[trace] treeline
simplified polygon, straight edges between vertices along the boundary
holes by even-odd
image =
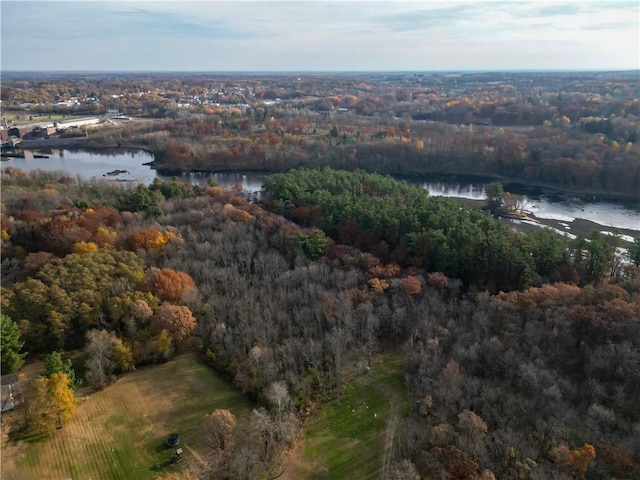
[[[201,473],[202,478],[258,478],[266,472],[276,477],[285,447],[291,446],[304,418],[340,395],[358,368],[381,351],[404,351],[412,409],[397,425],[393,454],[398,468],[411,478],[633,478],[638,475],[640,368],[640,271],[629,265],[618,277],[610,275],[610,263],[597,283],[581,288],[574,278],[565,283],[541,284],[544,276],[553,277],[566,260],[565,246],[555,238],[540,238],[541,246],[559,246],[537,256],[540,285],[493,296],[478,289],[466,292],[460,280],[428,269],[431,256],[413,258],[410,226],[424,221],[425,234],[437,225],[454,253],[465,245],[456,243],[459,229],[503,235],[509,248],[520,249],[534,238],[503,232],[488,215],[464,209],[451,202],[431,198],[390,178],[365,173],[299,170],[264,183],[282,197],[271,205],[295,217],[301,226],[244,199],[241,191],[210,185],[198,188],[176,182],[160,182],[131,191],[106,183],[76,182],[57,174],[4,175],[2,213],[3,313],[10,313],[30,353],[83,348],[86,371],[100,373],[99,365],[109,367],[107,381],[140,363],[164,360],[185,349],[192,350],[267,409],[253,413],[241,442],[231,442],[227,434],[233,421],[217,411],[207,421],[219,434],[210,449],[212,461]],[[42,252],[28,235],[53,222],[69,224],[58,237],[49,233]],[[326,205],[301,205],[299,198],[327,199]],[[60,239],[85,230],[76,242],[60,244]],[[380,219],[391,219],[391,209],[400,221],[383,227]],[[310,225],[326,226],[334,241]],[[388,227],[394,234],[387,240],[381,237]]]
[[[640,133],[640,91],[633,72],[569,74],[470,74],[452,78],[442,74],[330,76],[219,77],[204,75],[109,75],[88,79],[68,75],[32,78],[10,78],[2,86],[2,100],[27,115],[44,109],[56,113],[55,101],[83,97],[92,112],[115,108],[129,115],[144,115],[157,120],[142,122],[128,122],[121,128],[102,127],[91,133],[87,143],[98,146],[141,146],[156,152],[157,167],[165,172],[232,169],[283,171],[299,166],[309,167],[360,168],[391,174],[462,173],[490,176],[528,184],[534,183],[564,190],[636,197],[640,187],[639,145]],[[19,104],[33,102],[25,111]]]
[[[146,142],[156,155],[156,167],[163,170],[182,171],[196,170],[211,171],[223,169],[280,171],[299,166],[309,167],[360,168],[388,174],[462,173],[499,177],[529,184],[536,183],[566,190],[608,193],[614,195],[634,195],[640,187],[640,171],[637,163],[638,143],[627,139],[637,135],[638,123],[621,123],[614,119],[605,123],[618,125],[618,135],[585,133],[593,119],[586,118],[576,125],[561,122],[518,130],[491,126],[455,125],[439,122],[420,123],[403,120],[364,120],[351,117],[328,119],[313,113],[293,113],[277,111],[266,119],[254,116],[253,112],[264,109],[247,109],[247,114],[230,114],[196,115],[186,119],[158,123],[155,128],[165,136],[137,135],[127,134],[134,143]]]
[[[461,279],[465,285],[494,292],[521,288],[530,282],[539,283],[546,281],[575,281],[584,284],[601,282],[610,273],[615,250],[596,232],[588,242],[578,240],[569,245],[565,239],[545,229],[519,235],[507,223],[495,221],[490,215],[474,208],[466,208],[447,198],[429,196],[425,190],[391,178],[358,170],[353,172],[339,171],[327,168],[315,170],[301,168],[266,178],[263,187],[263,200],[269,208],[301,224],[320,228],[337,241],[374,254],[386,262],[395,262],[404,267],[418,267],[430,272],[442,272],[451,277]]]

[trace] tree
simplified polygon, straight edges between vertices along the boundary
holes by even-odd
[[[390,466],[389,471],[386,476],[384,480],[420,480],[421,477],[415,465],[408,459],[404,459],[398,462],[395,462]]]
[[[106,387],[110,382],[115,368],[113,342],[115,335],[104,330],[90,330],[86,335],[86,339],[85,352],[87,356],[86,367],[86,379],[93,387],[102,389]]]
[[[466,443],[470,444],[472,457],[475,457],[480,444],[486,435],[488,430],[488,427],[481,417],[477,415],[468,409],[458,414],[458,426]]]
[[[629,246],[628,251],[628,255],[631,261],[635,266],[640,267],[640,236],[635,237],[633,243]]]
[[[279,416],[281,416],[283,410],[288,406],[290,401],[289,392],[286,382],[282,381],[277,381],[271,383],[267,388],[265,392],[265,396],[268,401],[275,407],[277,411]]]
[[[165,245],[172,236],[171,232],[166,232],[162,233],[154,228],[150,228],[131,234],[125,241],[125,243],[129,249],[136,250],[140,249],[149,250],[159,248]]]
[[[504,189],[502,184],[498,182],[493,182],[485,185],[485,194],[487,195],[489,203],[489,207],[493,210],[501,207],[505,194]]]
[[[322,230],[316,230],[312,233],[306,234],[300,231],[296,233],[294,238],[297,246],[302,249],[306,256],[313,260],[314,260],[320,257],[324,254],[327,244],[327,238]]]
[[[153,320],[158,330],[167,330],[176,342],[181,341],[188,337],[195,328],[196,322],[191,311],[188,307],[168,304],[164,304],[160,308],[158,313]]]
[[[446,476],[443,478],[454,478],[458,480],[477,480],[477,463],[472,460],[462,451],[455,446],[450,444],[442,447],[435,447],[432,450],[442,467]]]
[[[168,268],[152,271],[149,280],[149,285],[152,291],[159,299],[172,302],[178,302],[183,300],[184,296],[195,291],[195,285],[193,279],[187,274],[183,272],[174,270]]]
[[[401,294],[407,299],[418,294],[421,290],[421,282],[417,277],[409,275],[405,278],[398,281],[398,288]]]
[[[595,448],[586,442],[583,447],[578,449],[570,450],[568,446],[564,444],[562,444],[552,449],[551,453],[555,461],[564,472],[575,477],[582,477],[586,472],[591,461],[596,455]]]
[[[205,417],[204,426],[205,437],[208,445],[216,451],[224,451],[229,448],[233,440],[233,436],[236,425],[236,418],[229,410],[223,409],[216,409]]]
[[[54,373],[49,377],[39,376],[34,382],[29,409],[29,417],[30,425],[34,433],[49,435],[62,426],[70,421],[76,408],[76,404],[69,380],[65,373]]]
[[[537,273],[542,276],[547,277],[553,274],[565,257],[566,253],[566,243],[565,239],[548,228],[544,228],[540,230],[528,233],[527,236],[530,251],[533,256]]]
[[[50,378],[55,373],[63,373],[67,375],[70,387],[74,390],[77,390],[82,384],[82,379],[77,378],[70,359],[63,361],[60,352],[55,351],[45,356],[44,361],[45,371],[44,376]]]
[[[24,346],[18,326],[9,316],[2,314],[0,317],[1,324],[0,337],[0,368],[2,374],[16,372],[23,364],[26,353],[19,353]]]
[[[584,248],[586,252],[585,277],[586,283],[590,283],[597,286],[604,280],[607,265],[612,261],[615,250],[607,241],[605,237],[602,233],[596,231],[591,233],[584,244]]]

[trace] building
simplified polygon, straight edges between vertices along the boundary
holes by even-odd
[[[23,397],[17,375],[14,373],[0,376],[0,412],[3,412],[11,410],[17,407],[23,401]]]
[[[55,126],[59,130],[65,130],[71,128],[78,128],[83,127],[94,126],[101,122],[101,119],[94,117],[90,118],[87,118],[74,120],[66,122],[56,122]]]
[[[32,132],[28,134],[28,138],[47,138],[51,135],[55,134],[58,130],[53,126],[46,126],[42,127],[35,127]]]
[[[18,138],[24,138],[25,135],[27,135],[32,132],[35,127],[34,125],[20,125],[22,126],[17,126],[9,128],[9,134],[10,138],[12,136]]]

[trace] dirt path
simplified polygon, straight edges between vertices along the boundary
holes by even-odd
[[[381,385],[380,387],[387,397],[389,402],[389,416],[386,423],[385,432],[385,442],[381,470],[381,479],[387,478],[393,454],[393,446],[396,432],[399,422],[399,407],[402,401],[402,400],[397,392],[385,385]]]
[[[279,478],[279,480],[300,480],[301,478],[305,478],[305,475],[310,473],[309,465],[305,463],[303,459],[305,443],[304,436],[303,434],[296,442],[293,448],[289,451],[286,459],[283,464],[284,473]]]

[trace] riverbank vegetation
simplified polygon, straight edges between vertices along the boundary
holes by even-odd
[[[107,182],[74,180],[59,173],[2,171],[2,312],[19,328],[11,348],[27,362],[54,351],[83,379],[87,404],[117,388],[129,389],[134,369],[147,372],[189,350],[257,405],[243,420],[218,411],[232,408],[223,402],[211,412],[205,437],[191,437],[202,461],[188,462],[196,478],[274,478],[287,472],[286,454],[309,432],[303,453],[321,468],[347,468],[337,451],[320,456],[315,446],[327,442],[362,451],[348,471],[372,473],[358,460],[383,455],[379,471],[411,478],[633,478],[638,475],[640,378],[640,272],[637,265],[617,263],[611,246],[599,235],[569,243],[549,231],[522,235],[496,223],[489,214],[467,208],[385,176],[363,172],[299,169],[267,179],[263,206],[245,200],[240,188],[186,185],[177,180],[129,189]],[[27,388],[11,441],[18,448],[33,433],[40,413]],[[74,431],[83,404],[51,439],[76,439]],[[381,426],[363,413],[367,403],[380,409]],[[178,395],[180,379],[171,384]],[[3,462],[25,460],[19,455]],[[366,444],[365,433],[376,439]]]

